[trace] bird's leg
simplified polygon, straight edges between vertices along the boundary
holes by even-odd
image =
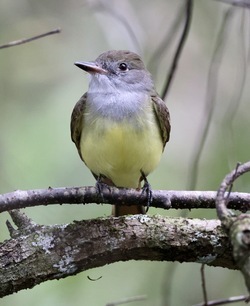
[[[142,195],[145,191],[146,193],[147,197],[147,201],[146,214],[148,211],[149,207],[153,200],[153,198],[151,186],[148,181],[144,172],[141,169],[141,179],[145,180],[144,181],[144,184],[142,188]]]
[[[104,200],[103,193],[103,189],[106,188],[108,188],[110,190],[109,186],[114,186],[113,182],[105,176],[101,174],[97,176],[95,176],[96,178],[96,183],[95,187],[96,187],[98,193],[102,199],[103,202]]]
[[[95,186],[97,191],[100,196],[102,200],[103,202],[104,200],[103,193],[102,189],[103,191],[103,183],[101,181],[101,176],[100,174],[97,178]]]

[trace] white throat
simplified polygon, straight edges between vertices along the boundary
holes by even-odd
[[[124,82],[119,81],[114,84],[113,80],[104,75],[95,75],[91,77],[88,91],[87,104],[90,111],[95,115],[112,118],[113,120],[118,121],[122,120],[126,118],[131,118],[143,112],[150,102],[150,95],[146,90],[142,90],[140,84],[128,84]]]

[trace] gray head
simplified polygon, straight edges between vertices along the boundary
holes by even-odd
[[[76,62],[75,65],[89,73],[91,77],[89,87],[89,91],[96,92],[103,92],[126,91],[130,91],[152,92],[154,88],[150,73],[146,69],[140,56],[135,53],[129,51],[123,50],[115,51],[117,50],[112,50],[101,54],[95,61],[91,62]]]

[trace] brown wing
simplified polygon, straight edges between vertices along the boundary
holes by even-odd
[[[83,160],[80,149],[80,143],[81,135],[83,128],[83,116],[86,105],[87,95],[87,93],[85,93],[76,104],[72,112],[71,118],[71,122],[70,126],[71,130],[71,138],[73,142],[74,142],[77,148],[79,154],[82,160]]]
[[[153,105],[158,122],[162,138],[163,142],[163,150],[168,140],[169,142],[171,126],[170,121],[170,116],[169,111],[164,101],[157,95],[153,95],[152,97]]]

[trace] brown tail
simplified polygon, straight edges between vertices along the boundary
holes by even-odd
[[[144,214],[146,214],[146,211],[144,206],[133,205],[127,206],[129,205],[113,205],[112,208],[112,215],[116,217],[126,215]],[[140,190],[141,188],[140,183],[141,179],[140,178],[139,184],[137,190]]]
[[[124,205],[113,205],[112,208],[112,215],[116,217],[126,215],[144,214],[145,214],[145,210],[144,206],[138,206],[134,205],[130,206]]]
[[[134,205],[130,206],[124,205],[113,205],[112,208],[112,215],[116,217],[126,215],[145,214],[146,212],[144,206],[138,206]],[[115,186],[113,182],[108,178],[103,175],[99,175],[99,176],[96,175],[92,172],[95,177],[97,181],[97,186],[99,183],[103,183],[109,186]],[[141,187],[140,184],[140,183],[142,179],[141,177],[140,179],[138,189],[139,191]],[[100,185],[98,189],[102,188],[100,187]]]

